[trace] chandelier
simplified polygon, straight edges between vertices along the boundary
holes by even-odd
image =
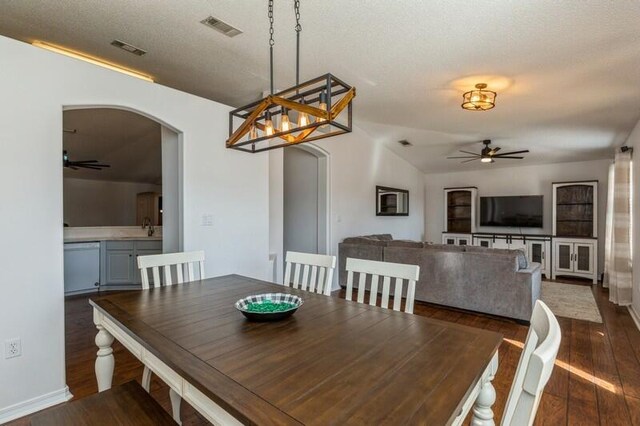
[[[487,85],[483,83],[480,83],[475,85],[476,90],[468,91],[463,94],[463,99],[462,108],[467,110],[476,111],[483,111],[491,109],[495,107],[495,99],[497,95],[496,92],[485,90]]]
[[[296,20],[296,85],[274,94],[273,61],[274,33],[273,0],[268,0],[270,62],[270,94],[263,99],[231,111],[229,118],[229,136],[225,147],[252,153],[299,144],[350,132],[352,131],[352,101],[356,93],[355,89],[331,74],[326,74],[299,84],[300,35],[302,28],[300,22],[300,0],[294,0],[294,9]]]

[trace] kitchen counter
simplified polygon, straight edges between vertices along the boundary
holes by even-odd
[[[155,235],[151,237],[146,236],[128,237],[107,237],[95,236],[73,237],[64,237],[64,243],[90,242],[97,241],[131,241],[136,240],[161,241],[163,240],[162,236],[157,236]]]
[[[154,227],[154,235],[150,237],[147,235],[148,229],[144,229],[139,226],[114,226],[112,227],[70,227],[64,228],[64,242],[69,243],[99,241],[128,241],[139,240],[162,241],[162,226]]]

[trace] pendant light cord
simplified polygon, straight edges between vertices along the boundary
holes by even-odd
[[[274,25],[273,4],[273,0],[268,0],[268,14],[270,29],[269,27],[269,31],[270,39],[269,37],[270,55],[270,92],[272,96],[274,93],[274,71],[273,73],[274,67],[273,55],[274,37]]]
[[[300,56],[300,34],[302,30],[302,27],[300,23],[300,0],[294,0],[294,7],[296,22],[295,30],[296,32],[296,86],[299,85]]]

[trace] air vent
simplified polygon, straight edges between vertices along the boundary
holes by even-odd
[[[397,142],[404,147],[408,147],[414,145],[407,140],[401,140]]]
[[[119,40],[113,40],[110,44],[114,46],[124,50],[130,53],[134,54],[138,56],[142,56],[146,54],[147,52],[141,49],[127,43],[123,42]]]
[[[229,37],[234,37],[242,33],[242,31],[224,22],[219,19],[212,16],[210,16],[205,19],[201,21],[201,23],[216,30]]]

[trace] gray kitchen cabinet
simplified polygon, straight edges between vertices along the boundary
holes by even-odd
[[[119,286],[128,288],[141,286],[141,279],[137,264],[137,257],[142,256],[162,253],[162,241],[156,240],[132,240],[128,241],[106,241],[103,245],[104,248],[102,256],[103,262],[101,285],[106,286]]]

